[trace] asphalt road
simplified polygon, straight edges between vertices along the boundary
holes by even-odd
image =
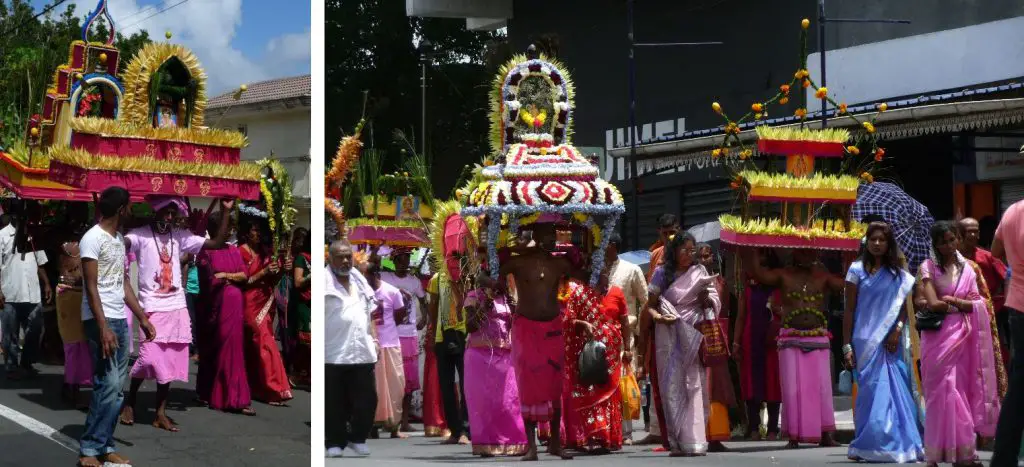
[[[716,466],[757,467],[815,467],[839,465],[861,465],[848,460],[845,447],[835,448],[818,448],[809,446],[796,450],[784,450],[785,442],[746,442],[732,441],[725,444],[732,451],[695,458],[671,458],[664,452],[654,453],[649,446],[638,446],[626,447],[623,451],[601,456],[589,456],[578,454],[567,466],[577,467],[587,465],[593,466],[626,465],[632,467],[681,465],[701,467]],[[326,466],[365,466],[378,465],[397,467],[437,464],[468,466],[522,465],[517,458],[501,458],[483,459],[471,455],[469,446],[440,446],[438,438],[424,438],[421,433],[416,433],[406,440],[394,440],[388,439],[370,440],[371,456],[367,458],[326,459]],[[549,465],[561,465],[561,461],[551,456],[541,455],[540,462]],[[991,453],[981,452],[982,461],[987,463]],[[634,432],[635,439],[641,439],[644,433]]]
[[[179,425],[181,432],[170,433],[152,427],[155,383],[147,382],[140,391],[135,426],[118,426],[115,433],[120,452],[138,466],[165,466],[202,465],[261,467],[310,466],[310,394],[303,390],[297,391],[289,407],[280,408],[254,403],[257,417],[230,415],[193,405],[196,365],[192,366],[190,383],[172,383],[168,413]],[[30,381],[16,382],[0,379],[0,465],[39,465],[44,466],[73,465],[77,458],[78,440],[83,430],[85,414],[61,402],[60,393],[63,376],[63,366],[36,365],[42,372],[39,378]]]

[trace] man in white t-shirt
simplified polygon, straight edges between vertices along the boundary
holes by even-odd
[[[2,318],[3,345],[8,379],[19,379],[26,376],[35,376],[38,372],[32,367],[40,346],[43,320],[42,309],[43,298],[48,305],[52,298],[52,292],[47,275],[43,267],[47,262],[46,252],[35,250],[32,238],[28,236],[26,221],[20,220],[7,225],[0,232],[0,296],[0,303],[3,307]],[[19,350],[19,335],[22,328],[26,329],[24,348]]]
[[[329,247],[330,258],[325,273],[325,310],[324,333],[325,361],[325,424],[326,458],[342,457],[347,446],[359,457],[371,454],[365,440],[373,426],[378,397],[376,392],[374,368],[378,359],[377,346],[370,314],[378,307],[374,291],[353,265],[353,250],[347,242],[338,240]]]
[[[85,234],[79,243],[85,289],[83,296],[82,313],[83,326],[92,358],[94,376],[91,402],[80,444],[79,465],[90,467],[99,467],[106,463],[121,465],[131,462],[116,453],[113,434],[124,397],[121,388],[126,375],[129,354],[126,305],[138,321],[147,341],[152,340],[156,333],[139,303],[129,283],[125,269],[126,256],[123,238],[118,231],[129,214],[130,197],[128,191],[120,187],[111,187],[102,193],[96,206],[102,220]]]
[[[219,231],[214,238],[209,239],[176,226],[180,218],[189,214],[189,208],[184,198],[173,196],[155,196],[148,199],[155,215],[149,225],[132,230],[125,237],[125,249],[135,256],[138,266],[139,300],[157,331],[154,341],[140,345],[138,358],[131,371],[131,386],[122,411],[120,422],[126,425],[134,425],[134,408],[138,392],[145,379],[157,381],[155,427],[173,432],[180,430],[165,412],[171,381],[188,381],[190,365],[189,346],[192,340],[191,322],[182,275],[180,258],[186,254],[196,255],[204,249],[216,250],[224,247],[228,234],[233,200],[222,200]]]
[[[395,273],[387,272],[382,273],[382,280],[402,291],[407,302],[411,304],[405,322],[397,325],[401,347],[406,385],[402,412],[401,431],[406,432],[413,431],[409,423],[409,414],[411,410],[412,393],[420,388],[420,375],[419,355],[420,345],[418,331],[425,326],[426,320],[417,320],[421,310],[425,310],[425,299],[426,295],[421,282],[416,276],[410,273],[411,252],[406,249],[396,249],[392,256],[395,269]]]

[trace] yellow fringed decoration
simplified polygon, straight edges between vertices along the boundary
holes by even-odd
[[[115,157],[95,155],[81,149],[61,148],[52,148],[49,154],[51,158],[65,164],[92,170],[104,170],[128,172],[137,172],[206,177],[225,179],[249,181],[257,181],[261,178],[260,167],[254,163],[243,162],[235,165],[189,162],[174,162],[166,160],[159,160],[144,156],[127,156]]]
[[[845,129],[816,129],[792,127],[771,127],[763,125],[755,128],[759,139],[770,140],[823,142],[838,143],[847,141],[850,137],[850,132]]]
[[[780,236],[791,236],[809,239],[860,239],[865,236],[867,225],[857,222],[851,222],[850,230],[844,230],[842,223],[828,223],[820,219],[815,220],[809,228],[800,227],[783,223],[781,219],[773,219],[755,218],[744,222],[740,217],[732,215],[722,215],[719,219],[722,229],[742,234]]]
[[[816,173],[808,177],[794,177],[788,174],[772,173],[748,170],[743,170],[739,175],[753,187],[796,189],[822,189],[848,191],[856,192],[860,183],[860,179],[856,177],[847,175],[828,175]]]
[[[240,133],[228,130],[205,128],[155,128],[150,125],[137,124],[133,122],[92,117],[79,117],[71,119],[70,126],[75,132],[80,133],[108,136],[166,141],[232,148],[243,148],[249,145],[246,137]]]

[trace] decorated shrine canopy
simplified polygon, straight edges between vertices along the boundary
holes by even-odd
[[[498,251],[512,235],[502,235],[502,230],[514,234],[521,225],[528,223],[570,223],[598,231],[593,246],[591,282],[597,283],[607,241],[607,233],[613,231],[619,217],[625,210],[621,194],[614,186],[598,177],[598,168],[571,144],[574,87],[565,67],[556,61],[537,55],[532,45],[528,56],[518,56],[504,66],[495,80],[492,92],[491,143],[497,159],[496,165],[489,158],[466,188],[459,190],[464,206],[461,216],[482,216],[486,218],[489,262],[498,264]],[[497,268],[491,268],[491,273],[497,276]]]
[[[854,140],[847,129],[816,129],[805,127],[806,109],[797,107],[793,113],[802,121],[799,127],[770,127],[764,124],[756,126],[758,159],[739,136],[741,126],[750,121],[760,123],[771,105],[787,105],[791,89],[811,88],[818,99],[826,99],[844,114],[847,105],[835,102],[826,88],[817,86],[807,70],[805,53],[792,80],[780,86],[776,94],[762,101],[752,103],[749,112],[733,121],[719,103],[712,103],[712,110],[723,118],[725,135],[720,145],[712,151],[712,158],[730,158],[734,162],[728,165],[732,179],[731,187],[736,190],[742,212],[720,216],[721,240],[725,243],[742,246],[857,251],[867,227],[851,218],[851,208],[856,201],[859,186],[873,182],[873,173],[884,160],[885,151],[878,146],[875,131],[877,116],[886,110],[885,104],[879,105],[877,114],[867,122],[848,116],[863,127],[868,136]],[[807,30],[811,22],[805,19],[802,23],[801,50],[806,51]],[[784,171],[776,169],[782,161],[786,162]]]
[[[347,237],[350,243],[360,245],[384,245],[406,247],[427,247],[430,243],[428,231],[429,223],[433,216],[433,209],[415,196],[399,196],[389,201],[382,197],[366,196],[363,200],[363,209],[367,216],[346,221]]]
[[[151,195],[234,197],[251,200],[259,200],[261,175],[259,165],[241,162],[241,149],[247,145],[246,137],[237,132],[206,128],[203,123],[206,100],[206,76],[194,54],[183,46],[166,43],[150,43],[130,59],[123,77],[118,77],[119,51],[114,45],[114,24],[107,9],[107,0],[100,0],[83,27],[81,39],[70,44],[68,62],[57,68],[52,85],[46,91],[42,113],[30,118],[24,142],[0,153],[0,183],[22,197],[42,199],[91,200],[93,195],[111,186],[125,186],[136,200]],[[89,27],[101,15],[105,16],[111,32],[104,42],[91,42],[88,37]]]

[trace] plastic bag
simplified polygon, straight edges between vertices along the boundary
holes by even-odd
[[[640,418],[641,412],[642,397],[632,369],[630,365],[625,365],[625,375],[621,378],[619,383],[622,400],[622,414],[623,420],[636,420]]]
[[[843,370],[839,376],[838,388],[837,389],[838,393],[842,395],[851,395],[853,388],[853,377],[852,373],[848,370]]]
[[[598,341],[591,340],[585,344],[579,356],[578,363],[579,383],[584,386],[595,385],[603,385],[608,383],[609,376],[608,373],[609,369],[606,357],[607,350],[604,344]]]

